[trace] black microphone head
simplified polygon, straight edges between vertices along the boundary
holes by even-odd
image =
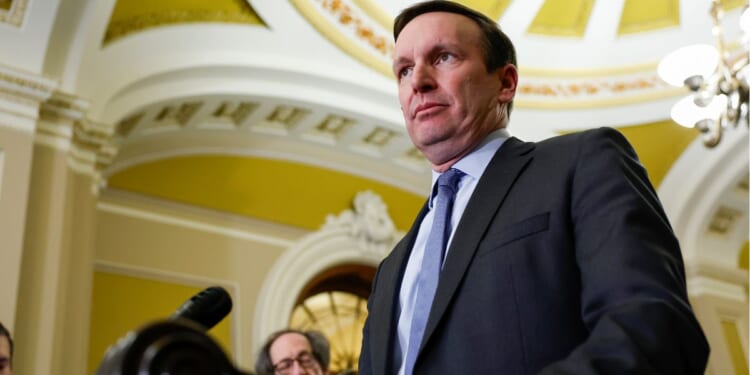
[[[172,314],[171,319],[186,319],[199,324],[206,329],[210,329],[217,324],[228,315],[232,308],[232,301],[230,295],[224,288],[217,286],[213,286],[204,290],[192,297],[181,306]]]
[[[94,374],[99,375],[252,375],[235,368],[230,360],[222,350],[219,344],[206,334],[201,326],[191,321],[182,319],[170,321],[160,321],[149,324],[135,332],[131,332],[110,348]]]

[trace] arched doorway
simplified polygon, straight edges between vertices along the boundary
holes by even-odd
[[[289,327],[305,330],[313,329],[322,332],[329,340],[331,351],[331,361],[330,370],[334,373],[339,373],[346,370],[356,371],[362,340],[362,331],[367,314],[367,302],[375,272],[375,268],[368,265],[347,264],[328,269],[318,275],[300,292],[290,318]]]

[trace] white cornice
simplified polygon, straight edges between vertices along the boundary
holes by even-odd
[[[154,208],[141,207],[133,204],[133,197],[124,199],[122,197],[113,199],[110,193],[97,203],[97,210],[123,216],[191,229],[249,241],[285,248],[290,246],[295,242],[280,237],[269,235],[263,230],[254,231],[249,228],[232,228],[223,223],[211,222],[206,215],[200,220],[184,215],[184,216],[171,212],[162,212]],[[150,206],[146,199],[139,199],[141,206],[145,202]],[[164,206],[175,206],[165,202]]]
[[[31,133],[34,132],[39,115],[39,106],[50,97],[57,84],[54,80],[31,73],[11,68],[5,65],[0,64],[0,112],[3,116],[0,126],[7,127]]]
[[[726,283],[729,283],[734,285],[748,287],[748,271],[742,269],[729,267],[722,264],[710,261],[710,259],[703,259],[699,262],[692,262],[686,265],[687,279],[705,278],[709,278]]]
[[[48,99],[57,85],[55,80],[32,73],[11,68],[0,64],[0,93],[17,98],[19,101],[38,104]]]

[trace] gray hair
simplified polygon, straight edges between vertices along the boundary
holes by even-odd
[[[274,367],[270,355],[270,346],[281,336],[288,333],[295,333],[304,336],[309,343],[312,349],[312,354],[320,365],[323,371],[327,372],[330,362],[330,348],[329,343],[325,336],[320,332],[312,330],[305,331],[294,329],[284,329],[273,333],[269,336],[260,351],[255,364],[255,371],[257,375],[270,374],[274,374]]]

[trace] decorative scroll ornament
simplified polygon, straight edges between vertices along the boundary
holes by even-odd
[[[347,209],[341,212],[338,216],[330,214],[326,217],[326,221],[321,230],[346,229],[351,237],[357,240],[364,251],[386,254],[401,236],[388,213],[387,207],[380,196],[369,190],[357,193],[353,201],[353,209]]]

